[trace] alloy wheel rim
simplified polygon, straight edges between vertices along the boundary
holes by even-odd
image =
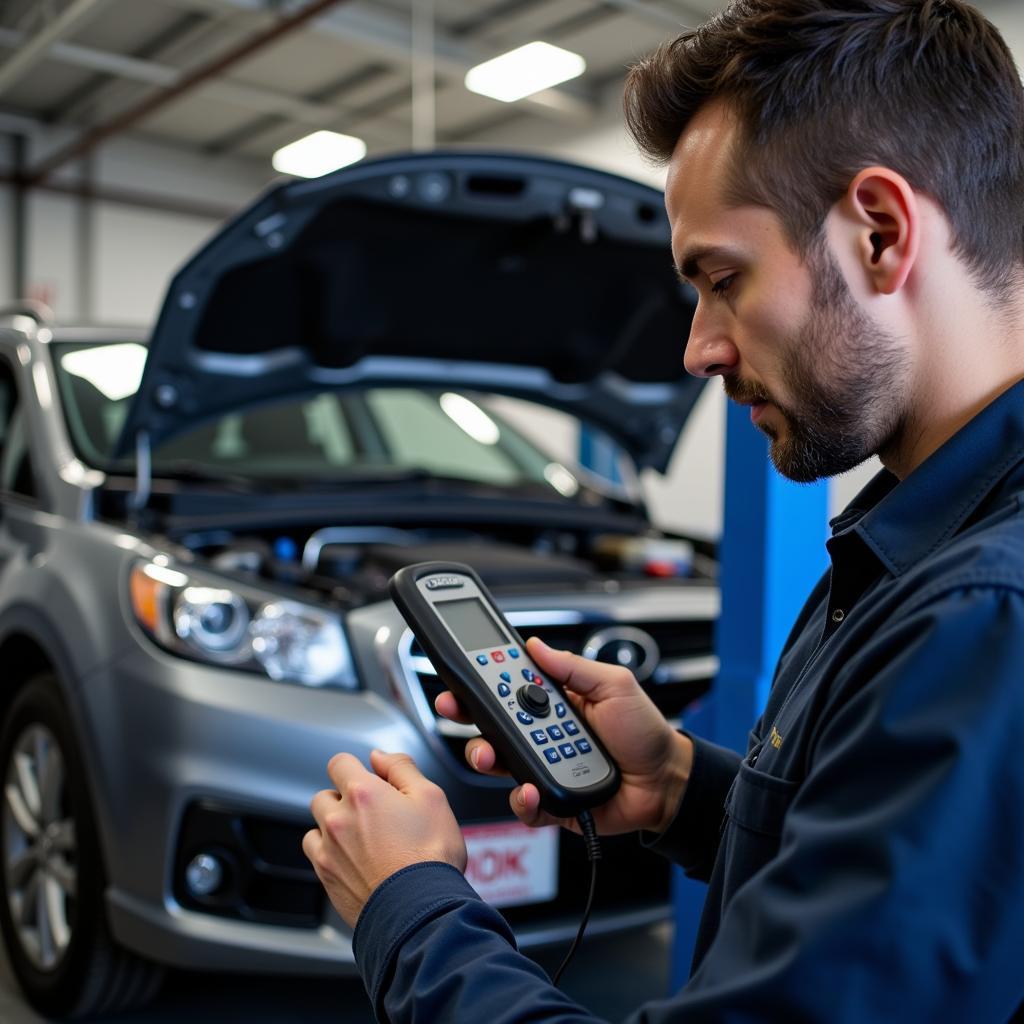
[[[36,969],[49,972],[60,966],[71,940],[73,912],[77,893],[77,847],[74,822],[67,807],[65,761],[56,737],[44,726],[36,722],[24,730],[13,747],[5,772],[2,820],[4,877],[10,914],[22,950]]]

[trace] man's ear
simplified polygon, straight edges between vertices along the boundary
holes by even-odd
[[[893,294],[903,287],[917,259],[921,226],[920,222],[921,212],[916,195],[906,179],[893,170],[882,167],[869,167],[857,173],[840,202],[845,230],[852,233],[849,238],[862,271],[879,294]]]

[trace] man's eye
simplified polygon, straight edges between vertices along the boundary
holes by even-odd
[[[720,297],[726,294],[731,287],[737,275],[733,274],[723,278],[713,284],[711,290],[713,294]]]

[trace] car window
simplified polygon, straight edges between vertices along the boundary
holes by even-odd
[[[571,473],[496,413],[487,411],[488,396],[394,386],[287,396],[271,403],[235,411],[171,438],[152,452],[153,473],[170,472],[185,465],[206,472],[269,478],[339,479],[413,473],[456,478],[502,486],[535,483],[569,497],[579,489]],[[51,344],[65,416],[76,451],[90,464],[110,469],[112,454],[143,371],[146,348],[138,343],[60,343]]]
[[[322,471],[328,467],[342,468],[351,465],[355,458],[354,446],[339,403],[333,395],[324,394],[302,401],[281,402],[228,415],[165,443],[154,454],[154,465],[168,464],[177,460],[196,461],[224,466],[233,470],[271,475]]]
[[[37,493],[31,461],[25,408],[20,400],[16,381],[11,366],[0,359],[0,491],[35,498]]]
[[[464,396],[449,392],[438,396],[408,389],[377,389],[367,394],[368,403],[381,430],[390,459],[398,467],[423,469],[438,475],[466,476],[501,484],[512,484],[522,477],[522,468],[513,461],[512,453],[498,446],[502,432],[492,418],[476,403]]]

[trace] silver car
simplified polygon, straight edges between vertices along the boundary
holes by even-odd
[[[27,308],[0,316],[0,770],[3,776],[0,924],[12,966],[29,1002],[45,1015],[103,1014],[143,1003],[157,991],[163,965],[209,970],[333,973],[352,970],[351,934],[333,912],[300,849],[311,795],[325,784],[325,763],[336,751],[406,750],[447,793],[468,834],[472,882],[507,915],[525,948],[571,937],[585,898],[584,852],[571,836],[523,830],[507,813],[507,783],[473,774],[461,759],[467,730],[435,716],[436,676],[387,596],[388,577],[404,564],[434,558],[472,563],[521,632],[632,668],[671,719],[705,693],[716,670],[711,633],[719,607],[711,546],[658,532],[649,521],[635,471],[665,468],[701,385],[683,374],[681,352],[693,306],[670,268],[667,226],[657,191],[601,172],[535,158],[460,153],[394,157],[274,189],[232,222],[175,276],[153,334],[53,326]],[[626,836],[609,843],[592,929],[624,929],[666,916],[669,871]],[[599,447],[611,468],[601,478],[535,440],[554,426]]]

